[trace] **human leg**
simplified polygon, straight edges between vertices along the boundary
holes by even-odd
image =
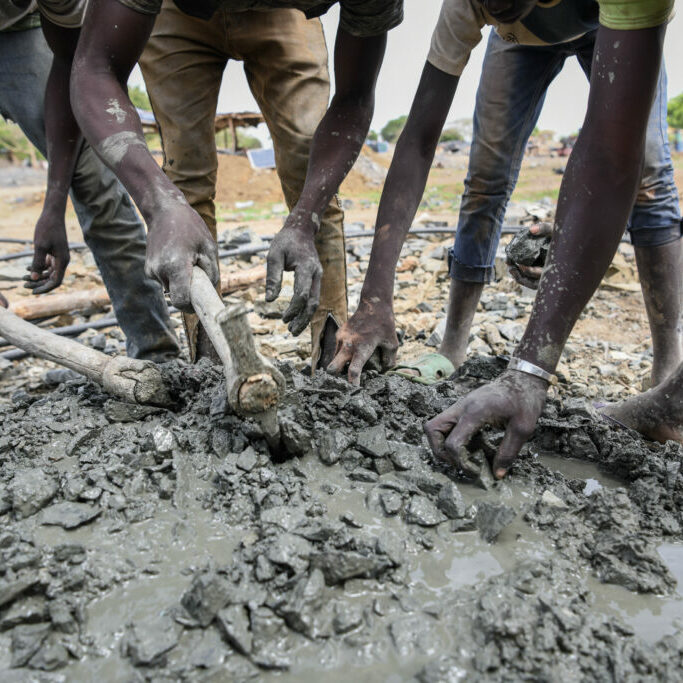
[[[653,344],[653,363],[650,380],[651,386],[656,386],[672,373],[683,359],[681,344],[681,316],[683,312],[683,296],[681,292],[681,268],[683,264],[681,253],[681,219],[667,132],[667,80],[665,67],[662,63],[657,84],[655,99],[649,116],[645,144],[645,157],[640,187],[628,224],[633,245]],[[592,40],[578,56],[581,66],[589,76],[595,37],[593,33]]]
[[[440,350],[456,367],[464,361],[472,321],[484,284],[491,280],[494,270],[493,265],[507,203],[516,183],[526,144],[540,113],[548,86],[561,68],[564,60],[564,53],[555,47],[542,48],[510,45],[491,31],[476,98],[473,140],[455,242],[450,255],[451,286],[446,329]]]
[[[225,31],[221,23],[217,21],[208,22],[190,17],[176,8],[173,2],[165,1],[140,61],[140,65],[155,116],[159,125],[164,155],[163,169],[167,176],[183,194],[190,205],[204,220],[214,240],[216,240],[215,196],[218,164],[214,128],[214,120],[222,77],[227,61],[222,49]],[[183,317],[192,360],[211,354],[212,348],[195,315],[185,313]]]
[[[653,347],[653,364],[650,384],[654,387],[675,371],[682,359],[681,338],[681,316],[683,312],[681,236],[681,219],[667,132],[667,93],[665,68],[662,64],[655,98],[648,122],[646,137],[644,166],[640,187],[632,213],[629,226],[651,332]]]
[[[114,175],[96,156],[88,145],[84,144],[79,155],[72,183],[72,198],[85,240],[93,254],[109,294],[119,323],[125,335],[128,355],[135,358],[163,361],[177,356],[178,346],[160,285],[144,275],[145,245],[144,228],[128,196]],[[52,56],[39,28],[4,34],[0,43],[0,111],[17,123],[37,148],[45,155],[46,147],[43,113],[43,96]]]
[[[239,40],[234,35],[233,43],[245,64],[245,73],[271,133],[275,151],[277,168],[287,204],[290,208],[296,204],[304,184],[312,136],[327,107],[329,95],[329,76],[327,68],[327,49],[319,20],[306,20],[299,11],[287,10],[234,13],[231,25],[239,27]],[[335,198],[324,214],[315,242],[323,270],[320,303],[311,321],[312,353],[312,367],[327,365],[333,356],[335,331],[347,318],[346,264],[343,230],[343,213]]]
[[[603,408],[602,413],[654,440],[664,442],[671,440],[683,443],[683,362],[670,375],[654,388],[642,394]]]

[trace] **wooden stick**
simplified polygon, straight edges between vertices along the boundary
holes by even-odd
[[[102,386],[108,392],[130,402],[158,405],[170,405],[171,401],[158,368],[153,363],[124,357],[111,357],[67,338],[61,337],[25,321],[6,309],[0,307],[0,333],[16,346],[37,356],[64,366],[84,375]]]
[[[227,310],[204,270],[194,266],[191,284],[191,298],[193,307],[223,364],[226,378],[228,400],[232,408],[240,414],[247,416],[265,415],[272,412],[277,404],[284,388],[284,379],[276,369],[265,361],[256,351],[251,330],[247,322],[246,309],[241,301],[236,301]]]
[[[80,311],[92,309],[99,310],[108,306],[111,302],[105,287],[100,287],[92,289],[31,298],[13,303],[10,308],[18,317],[28,320],[50,317],[76,311]],[[228,294],[261,281],[266,278],[266,267],[261,265],[246,270],[223,274],[221,278],[221,289],[223,294]]]

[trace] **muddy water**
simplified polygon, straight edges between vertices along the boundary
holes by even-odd
[[[682,674],[683,641],[675,621],[683,614],[683,540],[681,528],[681,449],[650,446],[550,404],[529,454],[521,458],[506,483],[476,485],[432,463],[419,430],[425,411],[434,412],[457,397],[460,388],[418,389],[398,379],[372,379],[363,392],[351,392],[335,379],[289,377],[295,387],[281,413],[291,457],[274,464],[253,429],[221,411],[220,374],[200,367],[183,376],[182,408],[141,418],[79,382],[1,415],[0,447],[6,450],[0,465],[0,522],[0,591],[21,579],[38,581],[0,608],[0,670],[38,674],[46,680],[239,680],[356,681],[545,679],[550,680],[673,680]],[[72,530],[43,525],[44,515],[64,501],[100,511],[99,516]],[[51,492],[43,507],[26,515],[19,480],[37,500]],[[50,633],[37,644],[21,645],[43,623]],[[46,481],[24,483],[25,471],[39,468]],[[74,616],[69,624],[57,615],[66,603]]]

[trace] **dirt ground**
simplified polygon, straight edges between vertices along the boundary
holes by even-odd
[[[608,275],[576,326],[559,367],[560,385],[553,391],[537,429],[505,483],[494,484],[485,462],[502,435],[494,430],[484,433],[471,455],[484,464],[474,481],[432,459],[422,432],[423,421],[500,372],[528,320],[534,296],[507,277],[499,252],[496,281],[485,289],[470,337],[469,359],[455,380],[428,389],[396,377],[367,373],[361,390],[321,372],[306,376],[311,341],[305,334],[293,339],[279,318],[283,302],[265,306],[262,281],[236,293],[253,309],[249,318],[260,350],[278,363],[289,383],[280,415],[283,449],[273,456],[256,425],[231,414],[219,368],[175,362],[163,369],[175,402],[168,408],[137,407],[117,401],[80,376],[35,358],[0,360],[0,680],[52,682],[107,680],[146,681],[349,681],[425,682],[538,680],[671,681],[683,679],[683,451],[677,444],[656,445],[604,423],[591,407],[594,400],[615,400],[638,393],[648,382],[653,355],[631,244],[622,243]],[[446,255],[452,236],[409,237],[403,251],[396,283],[395,309],[403,340],[399,360],[409,360],[436,348],[449,285]],[[254,245],[279,229],[285,216],[275,173],[251,171],[245,159],[220,157],[218,235]],[[44,194],[44,175],[29,169],[0,168],[0,237],[30,239]],[[554,207],[565,159],[534,157],[526,160],[505,224]],[[467,158],[438,158],[415,224],[455,226]],[[342,189],[348,226],[372,228],[380,189],[373,178],[356,171]],[[367,238],[347,241],[350,311],[355,310],[372,242]],[[59,294],[102,285],[91,254],[76,250]],[[12,303],[30,299],[20,280],[30,257],[0,263],[0,289]],[[83,333],[79,341],[112,355],[125,352],[122,331],[112,326]],[[112,314],[107,307],[37,321],[47,327],[90,322]],[[223,270],[238,271],[264,263],[264,254],[222,261]],[[368,153],[366,175],[387,167],[388,158]],[[83,239],[72,209],[66,219],[70,241]],[[26,246],[0,242],[0,254],[20,251]],[[676,158],[677,184],[683,189],[682,159]],[[176,333],[184,343],[179,317],[173,316]]]

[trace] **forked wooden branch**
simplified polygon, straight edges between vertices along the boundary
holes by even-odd
[[[284,390],[285,382],[280,372],[257,353],[244,304],[238,300],[234,300],[226,307],[204,271],[195,266],[191,283],[191,298],[193,307],[223,364],[227,385],[228,400],[233,410],[244,416],[255,416],[267,413],[276,407]]]

